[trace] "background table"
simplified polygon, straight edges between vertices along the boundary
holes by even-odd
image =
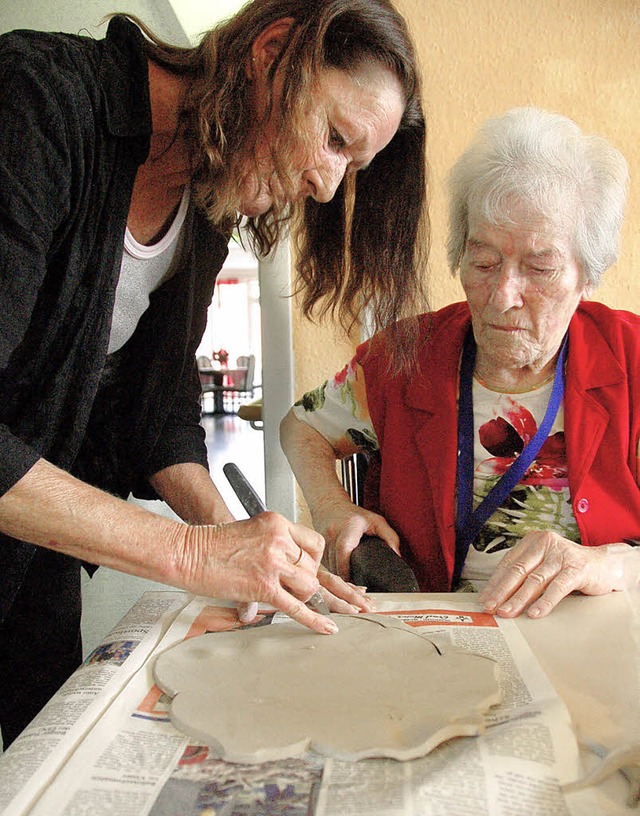
[[[222,414],[226,413],[224,405],[224,397],[225,391],[232,392],[236,389],[242,389],[247,373],[248,369],[244,367],[230,368],[222,369],[210,367],[199,367],[199,373],[203,394],[212,393],[213,397],[213,414]]]

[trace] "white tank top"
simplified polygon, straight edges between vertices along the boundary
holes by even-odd
[[[170,266],[179,245],[190,196],[187,185],[175,217],[169,229],[157,243],[150,245],[145,245],[138,243],[127,228],[125,233],[124,246],[119,280],[117,285],[108,351],[109,355],[121,348],[133,334],[142,315],[148,307],[150,294],[172,276],[174,270]]]

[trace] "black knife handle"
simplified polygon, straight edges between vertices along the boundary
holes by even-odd
[[[226,463],[223,467],[223,471],[246,512],[252,517],[267,510],[264,503],[235,463]],[[328,616],[330,611],[319,588],[306,602],[312,609],[322,615]],[[300,556],[302,556],[302,547],[300,547]]]
[[[242,505],[250,517],[252,517],[267,510],[264,503],[235,463],[226,463],[223,467],[223,471]]]

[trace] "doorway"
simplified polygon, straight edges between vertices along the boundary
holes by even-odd
[[[228,357],[226,364],[230,368],[234,368],[238,357],[253,354],[255,358],[255,383],[261,383],[262,359],[260,298],[258,263],[254,256],[244,250],[236,240],[232,239],[229,245],[229,254],[222,269],[218,275],[213,299],[209,308],[206,328],[197,352],[197,356],[206,356],[213,360],[222,353]]]
[[[257,259],[232,238],[227,259],[217,278],[213,299],[208,311],[207,325],[197,352],[197,357],[207,357],[217,367],[236,369],[238,358],[253,355],[255,359],[254,389],[253,394],[242,395],[243,401],[261,398],[262,370],[262,346],[259,272]],[[218,411],[214,412],[214,394],[210,392],[203,395],[203,412],[201,424],[205,430],[210,472],[215,483],[232,513],[238,518],[244,518],[246,514],[224,476],[223,467],[226,462],[234,462],[243,472],[259,495],[265,500],[264,434],[236,415],[240,397],[230,394],[219,400]]]

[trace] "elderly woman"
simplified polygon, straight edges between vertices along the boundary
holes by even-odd
[[[195,354],[232,229],[244,220],[255,248],[266,254],[285,236],[292,218],[299,245],[299,281],[306,313],[317,304],[350,322],[361,296],[367,298],[382,326],[411,309],[420,289],[419,258],[427,244],[417,240],[425,223],[425,129],[416,56],[406,25],[389,0],[253,0],[186,50],[161,41],[137,21],[115,15],[103,40],[66,34],[15,31],[0,39],[0,725],[6,746],[80,662],[80,561],[102,564],[197,593],[244,601],[267,601],[319,632],[332,633],[336,626],[303,603],[317,590],[322,537],[273,513],[236,523],[209,475],[200,411],[200,391]],[[187,525],[123,501],[132,492],[142,498],[163,498]],[[323,577],[351,609],[367,609],[363,595],[332,576]]]
[[[381,536],[410,563],[424,592],[469,586],[484,587],[480,599],[487,609],[511,617],[527,608],[531,617],[545,616],[570,591],[599,594],[622,587],[622,557],[640,533],[640,494],[637,463],[640,429],[640,317],[588,301],[602,274],[616,260],[628,174],[624,158],[600,137],[586,136],[566,117],[524,107],[487,122],[454,167],[450,177],[450,267],[459,272],[467,300],[421,317],[415,367],[398,372],[385,332],[360,347],[351,363],[331,381],[304,396],[282,422],[282,443],[309,504],[315,526],[327,539],[330,566],[346,578],[350,554],[364,532]],[[378,486],[367,485],[369,510],[353,507],[335,476],[335,459],[363,449],[379,459]]]

